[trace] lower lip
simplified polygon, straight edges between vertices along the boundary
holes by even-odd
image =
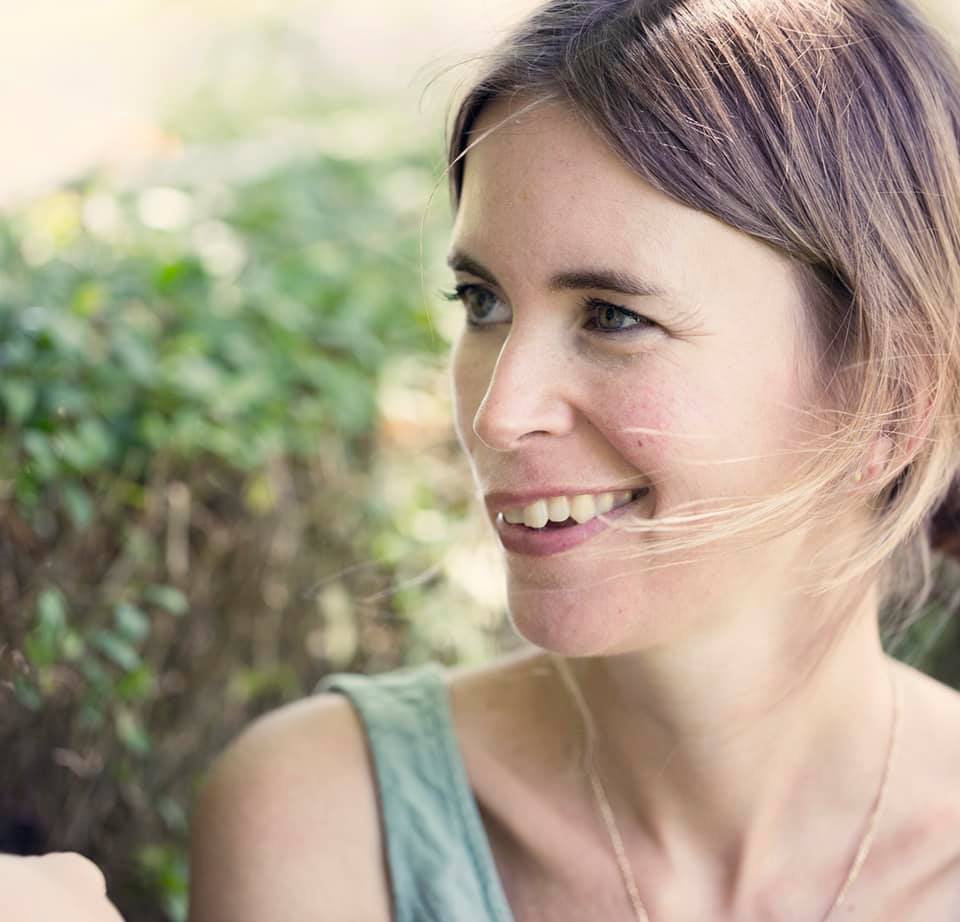
[[[610,521],[622,515],[637,506],[648,494],[644,493],[632,501],[611,511],[582,524],[561,528],[532,529],[520,524],[509,524],[504,519],[502,513],[498,514],[496,520],[496,530],[503,545],[508,551],[526,556],[543,557],[562,553],[575,547],[607,529]]]

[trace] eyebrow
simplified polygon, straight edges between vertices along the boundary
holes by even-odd
[[[659,297],[667,297],[667,292],[662,288],[621,270],[606,268],[579,268],[555,273],[548,282],[548,290],[553,291],[594,289],[617,292],[624,295],[640,297],[650,296]],[[460,250],[454,249],[448,254],[447,263],[452,270],[467,272],[501,288],[493,273],[481,264]]]

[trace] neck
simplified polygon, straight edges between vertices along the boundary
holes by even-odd
[[[595,762],[628,850],[663,881],[664,876],[687,882],[707,875],[731,906],[740,894],[763,888],[756,883],[795,868],[798,855],[823,853],[824,843],[835,843],[836,859],[846,868],[876,797],[886,762],[893,709],[890,659],[884,654],[878,636],[875,593],[870,592],[809,676],[799,675],[798,664],[806,651],[788,630],[772,631],[769,611],[669,648],[567,661],[591,713],[595,731]],[[781,625],[810,624],[793,610],[772,622]]]

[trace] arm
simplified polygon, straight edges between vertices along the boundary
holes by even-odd
[[[219,758],[201,792],[192,823],[190,858],[191,870],[190,922],[387,922],[391,918],[375,785],[363,729],[348,700],[332,693],[297,702],[256,721]]]

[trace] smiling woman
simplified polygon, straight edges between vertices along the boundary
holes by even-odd
[[[956,920],[960,904],[960,695],[885,652],[884,633],[913,619],[931,597],[932,552],[954,546],[960,434],[960,73],[943,40],[902,0],[549,0],[507,37],[460,102],[449,139],[449,175],[455,219],[449,261],[465,320],[450,361],[456,428],[490,524],[502,545],[511,624],[531,648],[478,669],[444,671],[434,664],[381,676],[328,675],[319,695],[260,721],[222,759],[201,802],[194,845],[196,920],[323,917],[318,886],[331,919],[505,922],[584,919],[818,922],[843,915],[868,922]]]

